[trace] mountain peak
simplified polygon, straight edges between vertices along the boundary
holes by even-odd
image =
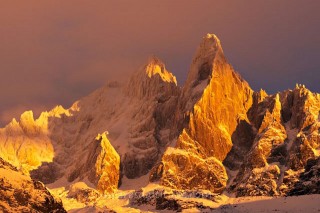
[[[203,37],[203,41],[201,42],[206,43],[211,45],[209,46],[213,46],[213,45],[217,47],[220,47],[221,49],[221,43],[219,38],[214,34],[207,33],[207,35]]]
[[[148,77],[151,78],[156,75],[158,74],[161,78],[162,80],[166,82],[173,83],[176,85],[177,85],[176,77],[170,72],[166,70],[165,65],[160,59],[153,55],[148,59],[148,63],[146,64],[144,69]]]
[[[161,66],[165,66],[161,59],[159,58],[155,55],[150,55],[152,56],[149,56],[147,64],[150,65],[148,64],[153,64]]]
[[[211,79],[213,70],[214,70],[214,65],[220,64],[226,64],[226,59],[225,59],[219,38],[215,34],[211,34],[207,33],[203,38],[199,46],[198,47],[193,59],[184,88],[185,90],[189,90],[201,84],[201,88],[207,85],[210,82],[207,80]]]
[[[134,96],[142,98],[146,97],[157,96],[162,93],[175,94],[177,89],[177,84],[176,77],[169,71],[165,68],[165,64],[158,58],[154,56],[151,56],[146,64],[136,72],[132,76],[129,81],[126,89],[126,93],[130,96]]]
[[[197,51],[197,53],[201,55],[201,56],[214,57],[217,55],[218,54],[215,54],[219,52],[223,54],[223,52],[220,40],[215,34],[211,34],[209,33],[205,36],[204,36]]]

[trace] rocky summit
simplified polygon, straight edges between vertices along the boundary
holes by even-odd
[[[214,34],[207,34],[202,40],[193,58],[186,82],[182,87],[178,86],[176,79],[161,60],[153,56],[125,82],[111,82],[76,102],[68,109],[58,106],[48,112],[44,112],[36,120],[31,111],[23,113],[19,120],[14,119],[6,126],[0,130],[0,155],[4,165],[11,164],[8,168],[26,178],[31,178],[53,187],[62,187],[73,192],[79,182],[87,187],[82,192],[94,193],[94,202],[99,203],[99,196],[117,193],[122,188],[131,189],[153,184],[182,193],[183,190],[190,192],[205,191],[216,194],[227,192],[239,197],[244,196],[281,196],[319,193],[320,117],[320,94],[314,93],[298,83],[293,90],[288,90],[269,95],[263,90],[253,91],[248,84],[231,66],[224,55],[220,40]],[[40,183],[43,195],[48,197],[48,208],[60,208],[59,203],[55,201]],[[12,208],[10,199],[2,199],[1,208],[8,209]],[[82,193],[79,200],[87,205],[88,201]],[[142,191],[139,202],[148,203]],[[34,185],[24,189],[38,192]],[[15,208],[19,208],[20,203],[15,201]],[[163,196],[160,203],[163,210]],[[63,198],[63,193],[58,194]],[[21,187],[18,182],[17,188]]]

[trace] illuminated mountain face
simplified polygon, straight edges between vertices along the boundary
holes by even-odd
[[[67,186],[78,181],[82,181],[104,193],[111,193],[116,191],[118,187],[133,179],[150,175],[150,182],[158,181],[161,185],[179,190],[208,190],[219,193],[227,190],[239,196],[252,195],[285,195],[295,190],[295,183],[300,182],[299,178],[308,162],[318,158],[320,141],[319,127],[320,95],[311,92],[303,86],[299,85],[293,90],[289,90],[269,96],[265,91],[254,92],[226,60],[219,39],[214,35],[208,34],[203,39],[194,56],[186,83],[182,88],[178,87],[175,77],[166,69],[164,63],[154,57],[129,78],[127,83],[111,82],[75,103],[68,109],[59,106],[48,112],[43,113],[35,121],[31,112],[25,112],[18,121],[14,120],[0,131],[0,157],[9,162],[25,173],[47,184],[58,183],[62,186]]]

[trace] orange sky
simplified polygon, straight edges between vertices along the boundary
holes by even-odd
[[[313,91],[320,92],[320,62],[319,58],[320,46],[320,1],[316,0],[279,0],[182,1],[152,1],[148,0],[124,1],[97,0],[93,1],[72,0],[64,1],[29,1],[11,0],[1,2],[0,17],[0,123],[5,123],[12,117],[16,117],[25,110],[30,109],[38,111],[50,108],[57,104],[62,104],[67,107],[77,99],[89,93],[109,80],[122,78],[145,62],[149,55],[154,54],[161,58],[166,64],[168,69],[177,76],[178,84],[182,85],[186,77],[192,56],[202,37],[208,32],[217,34],[222,42],[225,53],[229,61],[254,89],[264,88],[271,92],[293,88],[296,82],[303,83]]]

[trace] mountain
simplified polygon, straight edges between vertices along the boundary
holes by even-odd
[[[33,180],[28,176],[20,172],[13,166],[6,162],[0,158],[0,210],[3,212],[51,212],[62,213],[66,212],[63,207],[61,200],[54,197],[52,195],[46,188],[43,183]]]
[[[120,176],[124,175],[129,178],[135,178],[147,174],[161,155],[170,138],[170,130],[173,110],[176,105],[179,90],[174,76],[166,70],[164,65],[159,59],[152,57],[146,64],[133,75],[125,85],[115,82],[110,82],[104,87],[97,90],[90,95],[76,102],[68,109],[59,106],[48,112],[43,112],[38,119],[34,120],[32,112],[28,111],[22,114],[19,122],[14,120],[4,128],[0,130],[0,157],[37,179],[47,184],[52,183],[60,179],[65,179],[70,182],[83,180],[95,185],[103,192],[112,192],[117,188]],[[114,170],[112,174],[119,177],[105,177],[109,174],[110,169]],[[107,187],[103,181],[113,185]],[[109,163],[115,166],[109,168]],[[116,181],[106,181],[112,178]]]
[[[161,177],[160,181],[164,185],[180,189],[207,189],[218,192],[222,192],[226,185],[228,178],[225,167],[222,163],[231,149],[233,143],[231,138],[239,123],[249,121],[246,114],[252,104],[252,96],[253,92],[249,86],[233,69],[226,61],[219,39],[214,35],[208,34],[203,40],[194,57],[186,83],[181,93],[178,111],[182,116],[179,117],[183,123],[183,128],[173,146],[168,148],[165,152],[158,170],[162,174],[155,174]]]
[[[104,194],[116,193],[119,187],[128,186],[135,180],[140,182],[148,177],[150,184],[157,184],[176,191],[183,190],[199,191],[204,190],[219,194],[226,192],[241,196],[270,196],[319,193],[319,179],[317,175],[319,171],[320,139],[320,94],[313,93],[300,84],[294,89],[269,95],[263,90],[255,92],[227,61],[224,55],[220,40],[214,34],[207,34],[202,40],[193,58],[185,85],[181,89],[172,73],[168,71],[161,60],[153,56],[124,83],[111,82],[76,102],[68,109],[58,106],[48,112],[43,112],[38,119],[34,119],[31,111],[23,113],[18,121],[14,119],[4,128],[0,130],[0,157],[19,169],[22,173],[52,186],[68,188],[72,184],[82,182]]]

